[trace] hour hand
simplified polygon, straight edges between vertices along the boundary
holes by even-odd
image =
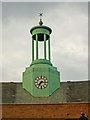
[[[40,81],[39,85],[39,87],[42,82],[43,84],[43,81]]]

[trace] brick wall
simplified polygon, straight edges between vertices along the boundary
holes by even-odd
[[[12,104],[14,105],[2,105],[2,118],[62,118],[67,119],[74,118],[78,118],[82,115],[80,115],[83,111],[87,117],[88,115],[88,119],[90,115],[88,113],[88,107],[90,104],[90,103],[79,103],[75,104],[77,103],[73,104],[71,103],[69,104],[55,104],[51,105],[49,103],[49,105],[47,104],[43,105],[45,104],[39,105],[34,105],[26,104],[28,105],[22,104],[16,105]]]

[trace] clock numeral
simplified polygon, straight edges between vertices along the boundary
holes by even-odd
[[[47,85],[49,83],[44,83]]]
[[[46,85],[43,86],[46,87]]]
[[[41,86],[38,87],[41,88]]]
[[[41,87],[44,88],[44,86]]]
[[[39,85],[36,86],[39,87]]]

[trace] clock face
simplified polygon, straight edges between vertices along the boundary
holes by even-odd
[[[44,76],[40,76],[36,78],[35,81],[35,86],[40,89],[46,88],[48,84],[48,81],[46,77]]]

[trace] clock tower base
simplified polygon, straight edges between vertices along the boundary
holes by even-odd
[[[58,72],[56,67],[53,67],[49,60],[41,59],[33,61],[31,65],[29,66],[31,67],[26,68],[25,72],[23,72],[23,88],[27,91],[34,97],[46,97],[50,96],[53,92],[59,88],[60,88],[60,72]],[[37,77],[38,78],[42,76],[46,78],[48,82],[46,87],[44,88],[40,87],[42,88],[39,88],[40,82],[39,83],[37,82],[38,85],[36,87],[35,83],[36,85],[35,81]]]

